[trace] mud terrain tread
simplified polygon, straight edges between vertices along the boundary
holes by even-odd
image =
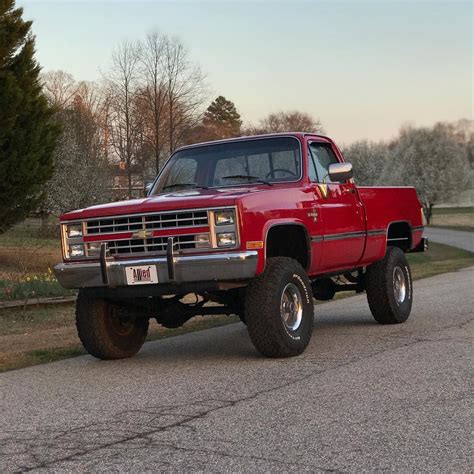
[[[106,318],[107,313],[110,309],[107,301],[89,296],[84,290],[80,290],[76,302],[76,324],[78,335],[85,349],[93,356],[100,359],[119,359],[131,357],[137,353],[145,341],[148,330],[148,319],[137,319],[135,325],[133,332],[125,337],[111,333],[107,326]]]
[[[275,257],[267,259],[265,271],[251,282],[247,288],[245,303],[245,317],[250,337],[257,350],[267,357],[291,357],[301,354],[307,346],[311,337],[313,321],[313,314],[312,291],[308,278],[303,268],[296,260],[285,257]],[[279,314],[275,316],[275,300],[280,298],[281,287],[286,276],[296,273],[304,283],[310,295],[310,327],[305,329],[300,344],[289,344],[289,336],[285,334]],[[308,311],[307,305],[304,311]]]
[[[401,249],[389,246],[383,259],[368,266],[365,277],[367,298],[371,312],[375,320],[381,324],[399,324],[405,322],[408,318],[411,310],[413,293],[411,274],[405,255]],[[405,269],[408,277],[408,294],[406,302],[398,306],[393,295],[392,278],[394,265],[400,266]]]

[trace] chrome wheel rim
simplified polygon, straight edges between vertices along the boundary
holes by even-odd
[[[396,266],[393,271],[393,288],[395,300],[398,305],[404,302],[406,296],[406,292],[407,288],[405,275],[401,267]]]
[[[288,283],[285,287],[282,293],[280,305],[280,310],[281,318],[288,331],[296,331],[301,325],[303,313],[303,302],[301,293],[296,285],[292,283]]]

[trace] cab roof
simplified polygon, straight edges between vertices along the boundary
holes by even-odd
[[[197,147],[210,145],[215,144],[230,143],[238,141],[244,141],[253,139],[257,139],[279,137],[293,137],[302,140],[308,136],[314,137],[322,140],[323,141],[327,141],[332,143],[332,141],[329,137],[322,135],[309,132],[282,132],[280,133],[275,133],[252,135],[236,137],[229,138],[211,141],[201,142],[196,143],[183,146],[175,150],[175,152],[186,149]]]

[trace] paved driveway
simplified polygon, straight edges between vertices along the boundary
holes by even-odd
[[[427,227],[424,232],[424,235],[428,237],[431,241],[449,245],[470,251],[470,252],[474,252],[474,232],[459,231],[447,229]]]
[[[87,356],[0,374],[0,472],[34,469],[53,471],[209,471],[234,472],[395,470],[406,471],[467,472],[471,470],[470,450],[469,381],[472,358],[473,298],[474,268],[415,282],[415,302],[412,316],[404,325],[382,326],[373,322],[364,295],[316,306],[313,340],[305,353],[296,359],[273,360],[260,357],[251,345],[245,327],[241,323],[146,344],[137,357],[128,360],[102,362]]]

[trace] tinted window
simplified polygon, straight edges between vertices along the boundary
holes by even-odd
[[[173,186],[178,190],[180,183],[189,188],[191,183],[196,186],[215,187],[247,184],[257,179],[262,179],[274,182],[297,181],[301,176],[301,158],[299,140],[289,137],[279,137],[275,138],[246,140],[195,147],[179,151],[169,160],[153,192],[157,193],[162,192],[165,186]]]
[[[332,182],[329,178],[328,173],[329,165],[334,163],[338,163],[338,161],[330,146],[325,144],[317,143],[312,143],[309,147],[311,155],[312,155],[316,169],[317,177],[317,182],[323,182],[323,180],[328,183]]]
[[[166,177],[162,182],[163,187],[169,187],[173,186],[178,183],[186,185],[195,183],[198,163],[195,159],[191,158],[184,158],[178,161],[169,171]]]
[[[308,164],[309,168],[308,173],[309,177],[312,182],[318,182],[318,178],[315,165],[314,163],[314,159],[311,152],[308,152]]]

